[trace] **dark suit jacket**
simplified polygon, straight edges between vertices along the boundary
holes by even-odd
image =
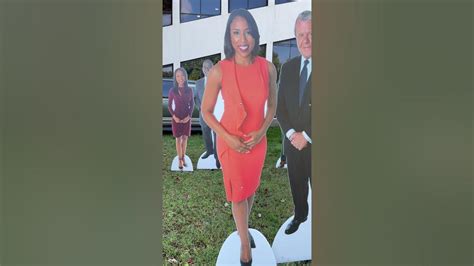
[[[200,78],[202,79],[197,80],[195,84],[196,84],[195,87],[196,90],[194,100],[200,113],[201,115],[201,105],[203,97],[204,90],[205,88],[204,84],[205,78]]]
[[[204,92],[205,88],[205,79],[204,77],[196,81],[195,90],[194,100],[196,105],[199,112],[199,116],[201,127],[208,127],[202,116],[201,107]]]
[[[288,130],[292,128],[297,132],[305,131],[307,135],[311,138],[311,79],[312,71],[309,77],[301,105],[299,103],[299,73],[300,71],[301,55],[286,62],[281,68],[278,95],[277,118],[285,135]]]

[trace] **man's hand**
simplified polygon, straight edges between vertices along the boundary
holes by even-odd
[[[307,146],[308,145],[308,141],[307,141],[302,133],[303,132],[294,132],[290,137],[291,144],[296,148],[296,149],[301,150]]]

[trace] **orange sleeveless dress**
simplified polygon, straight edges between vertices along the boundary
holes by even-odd
[[[269,85],[268,68],[266,59],[261,57],[256,57],[253,63],[248,66],[240,66],[235,64],[233,60],[223,60],[219,62],[222,72],[222,86],[221,90],[224,103],[224,111],[220,122],[223,127],[231,134],[242,137],[246,134],[260,129],[264,121],[264,113],[265,103],[268,97],[269,91]],[[240,153],[228,147],[226,142],[221,138],[217,137],[217,150],[219,159],[221,164],[227,201],[238,202],[244,200],[254,193],[257,189],[260,183],[260,178],[264,163],[267,146],[266,136],[261,142],[254,146],[250,153]]]

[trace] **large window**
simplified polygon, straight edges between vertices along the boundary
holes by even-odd
[[[202,72],[202,64],[205,59],[209,59],[215,64],[221,59],[221,55],[219,54],[215,54],[208,56],[194,59],[182,62],[181,61],[181,66],[185,69],[188,74],[188,80],[197,80],[205,76]]]
[[[240,8],[247,9],[251,9],[256,8],[263,7],[268,5],[268,1],[266,0],[229,0],[229,13],[236,9]]]
[[[221,0],[181,0],[180,19],[182,23],[209,17],[216,16],[221,14]]]
[[[169,65],[164,65],[162,68],[162,78],[173,78],[174,73],[173,68],[173,64],[167,64]]]
[[[163,3],[163,11],[162,22],[163,26],[168,26],[172,24],[172,0],[164,0]]]
[[[291,2],[295,2],[295,0],[275,0],[275,4],[281,4]]]
[[[273,56],[272,60],[277,70],[279,76],[281,65],[287,61],[292,58],[300,55],[300,54],[297,47],[296,39],[294,37],[293,39],[283,40],[284,41],[275,42],[273,45]]]

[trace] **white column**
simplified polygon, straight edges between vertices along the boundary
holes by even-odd
[[[180,22],[180,0],[173,0],[172,5],[172,22],[174,26],[178,26]]]
[[[172,12],[173,16],[173,20],[174,32],[179,33],[180,33],[180,27],[181,29],[180,20],[180,0],[173,0]],[[180,67],[180,63],[181,55],[180,51],[178,51],[174,54],[177,55],[174,59],[173,64],[174,70],[175,70]],[[181,38],[180,34],[177,34],[177,41],[179,44]],[[176,45],[173,45],[171,46],[176,48],[174,49],[179,49],[178,47],[180,46]]]
[[[221,3],[221,16],[223,17],[222,21],[224,25],[226,24],[227,20],[229,14],[228,13],[229,0],[222,0]],[[221,56],[221,60],[225,58],[225,54],[222,48]],[[220,37],[223,39],[224,37],[225,36]]]
[[[266,46],[266,59],[271,62],[272,62],[273,45],[273,41],[269,42],[268,42]]]
[[[228,12],[228,0],[222,0],[221,3],[221,15],[226,15]]]

